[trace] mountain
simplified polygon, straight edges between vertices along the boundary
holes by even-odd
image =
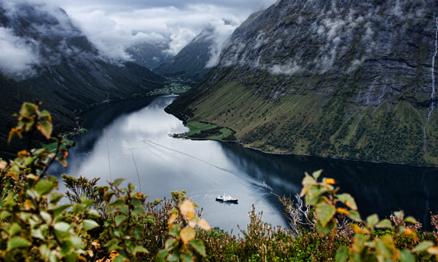
[[[155,69],[162,64],[167,63],[172,59],[172,55],[165,51],[169,48],[169,45],[165,43],[150,43],[142,42],[144,43],[139,43],[127,49],[128,54],[130,54],[136,64],[143,66],[151,70]]]
[[[42,101],[43,107],[50,110],[54,115],[57,131],[65,130],[76,126],[77,118],[81,111],[88,109],[92,105],[106,101],[126,99],[131,97],[144,95],[152,89],[163,87],[163,78],[136,64],[110,61],[100,55],[97,49],[71,21],[67,14],[62,9],[44,4],[34,2],[30,4],[23,1],[1,1],[0,6],[0,44],[5,50],[0,56],[0,91],[2,95],[2,103],[0,103],[0,118],[2,122],[0,126],[0,155],[6,155],[1,150],[5,148],[5,137],[9,129],[15,123],[10,114],[19,110],[20,104],[24,101]]]
[[[154,71],[162,75],[173,78],[178,78],[185,81],[198,81],[210,70],[206,66],[210,59],[211,55],[211,49],[214,44],[214,37],[215,31],[213,27],[209,26],[199,34],[173,58],[168,63],[164,63]]]
[[[436,90],[437,71],[435,67],[438,50],[438,2],[430,0],[419,1],[397,0],[386,1],[366,0],[333,0],[329,1],[311,0],[281,0],[266,10],[254,14],[234,32],[229,43],[221,54],[219,65],[201,86],[177,100],[168,110],[187,121],[196,120],[208,121],[234,130],[239,141],[247,146],[270,152],[296,154],[369,161],[418,165],[438,165],[438,120]]]

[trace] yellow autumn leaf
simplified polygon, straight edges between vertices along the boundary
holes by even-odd
[[[15,136],[19,136],[17,137],[22,138],[22,129],[16,128],[12,128],[9,133],[8,136],[8,143],[10,143]]]
[[[5,169],[7,165],[7,162],[2,160],[0,160],[0,170]]]
[[[413,230],[409,228],[405,228],[405,230],[403,232],[404,235],[408,237],[415,238],[417,237],[416,232]]]
[[[28,199],[26,201],[25,199],[24,206],[25,210],[30,210],[33,206],[32,201]]]
[[[431,247],[427,249],[428,253],[432,255],[438,255],[438,246],[433,246],[435,247]]]
[[[369,231],[365,228],[363,228],[356,224],[353,224],[353,231],[357,234],[369,234]]]
[[[102,247],[101,246],[98,240],[93,240],[95,241],[92,241],[91,245],[97,250],[98,250]]]
[[[184,200],[182,204],[180,206],[180,211],[183,216],[188,220],[193,220],[196,216],[195,210],[195,206],[193,202],[189,200]]]
[[[200,219],[198,222],[198,225],[201,229],[206,230],[207,230],[207,231],[211,229],[211,228],[208,222],[204,219]]]
[[[168,220],[168,224],[169,226],[173,224],[176,220],[178,216],[176,215],[178,214],[172,213],[169,218]]]
[[[182,241],[186,244],[192,240],[196,237],[196,232],[193,228],[189,227],[185,227],[185,228],[181,230],[180,235]]]
[[[324,178],[323,181],[323,183],[331,185],[337,184],[336,183],[335,179],[331,178]]]
[[[30,155],[28,151],[26,150],[22,150],[20,151],[16,154],[20,157],[25,157]]]
[[[118,256],[120,255],[120,253],[116,251],[111,251],[110,255],[109,258],[110,256],[110,261],[116,261]],[[123,261],[127,261],[125,260],[127,259],[123,260]]]
[[[344,208],[337,208],[336,212],[337,210],[337,213],[347,216],[351,213],[346,209]]]

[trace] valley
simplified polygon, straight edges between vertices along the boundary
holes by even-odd
[[[139,1],[0,0],[0,197],[0,261],[132,261],[183,262],[354,261],[434,261],[438,259],[438,77],[438,0],[241,0],[237,1],[193,0]]]

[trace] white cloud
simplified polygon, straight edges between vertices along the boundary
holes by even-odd
[[[13,34],[13,33],[9,28],[0,27],[0,71],[4,74],[12,78],[22,78],[33,74],[33,65],[38,64],[39,60],[38,56],[35,51],[31,44]]]
[[[212,58],[209,64],[213,66],[226,39],[225,35],[231,34],[230,29],[233,29],[247,18],[252,12],[266,7],[275,2],[274,0],[157,0],[128,0],[124,1],[106,0],[79,0],[75,1],[59,0],[47,0],[64,8],[102,53],[116,59],[130,59],[125,49],[140,42],[169,42],[169,53],[176,54],[207,26],[214,25],[219,35],[212,50]],[[224,19],[231,23],[223,23]]]
[[[8,16],[13,16],[21,13],[19,3],[30,3],[37,6],[39,11],[54,16],[59,21],[59,25],[41,26],[35,26],[35,30],[45,34],[53,34],[59,37],[82,33],[74,29],[76,25],[99,50],[102,55],[117,60],[131,60],[130,55],[125,51],[130,47],[143,42],[152,43],[165,43],[169,47],[166,51],[172,54],[176,54],[207,26],[213,26],[216,32],[211,51],[211,58],[208,64],[209,68],[216,65],[222,48],[233,30],[253,12],[265,8],[276,0],[122,0],[10,0],[0,0],[0,4],[8,11]],[[32,66],[41,62],[47,63],[48,57],[43,61],[38,60],[38,45],[33,40],[20,38],[14,35],[12,31],[7,29],[2,29],[0,37],[0,55],[1,71],[15,76],[32,73]],[[57,7],[63,8],[72,19],[73,25],[63,11]]]
[[[223,48],[226,44],[230,37],[233,31],[235,30],[236,26],[235,24],[223,23],[223,22],[220,24],[215,26],[213,44],[210,48],[210,58],[206,66],[208,68],[215,67],[219,62],[221,52]]]

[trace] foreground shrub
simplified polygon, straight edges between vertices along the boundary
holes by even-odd
[[[38,105],[25,103],[17,116],[18,126],[11,130],[10,138],[32,136],[38,130],[51,144],[38,149],[29,149],[18,152],[16,159],[8,162],[0,159],[0,257],[7,261],[77,261],[81,260],[98,261],[136,261],[153,260],[160,249],[169,250],[169,255],[159,257],[169,261],[192,261],[196,257],[205,256],[205,248],[201,240],[197,239],[193,223],[203,230],[209,230],[209,224],[195,214],[195,205],[181,193],[175,194],[172,201],[146,201],[147,197],[142,192],[137,192],[134,185],[122,186],[123,180],[119,179],[111,182],[106,186],[97,186],[98,179],[88,180],[84,178],[63,177],[67,190],[66,195],[57,192],[58,179],[48,175],[49,167],[56,161],[67,166],[68,148],[70,144],[64,137],[52,138],[52,117],[47,111],[41,111]],[[172,238],[166,241],[168,228]],[[178,231],[178,225],[189,225]],[[167,248],[172,241],[172,245],[172,249]]]

